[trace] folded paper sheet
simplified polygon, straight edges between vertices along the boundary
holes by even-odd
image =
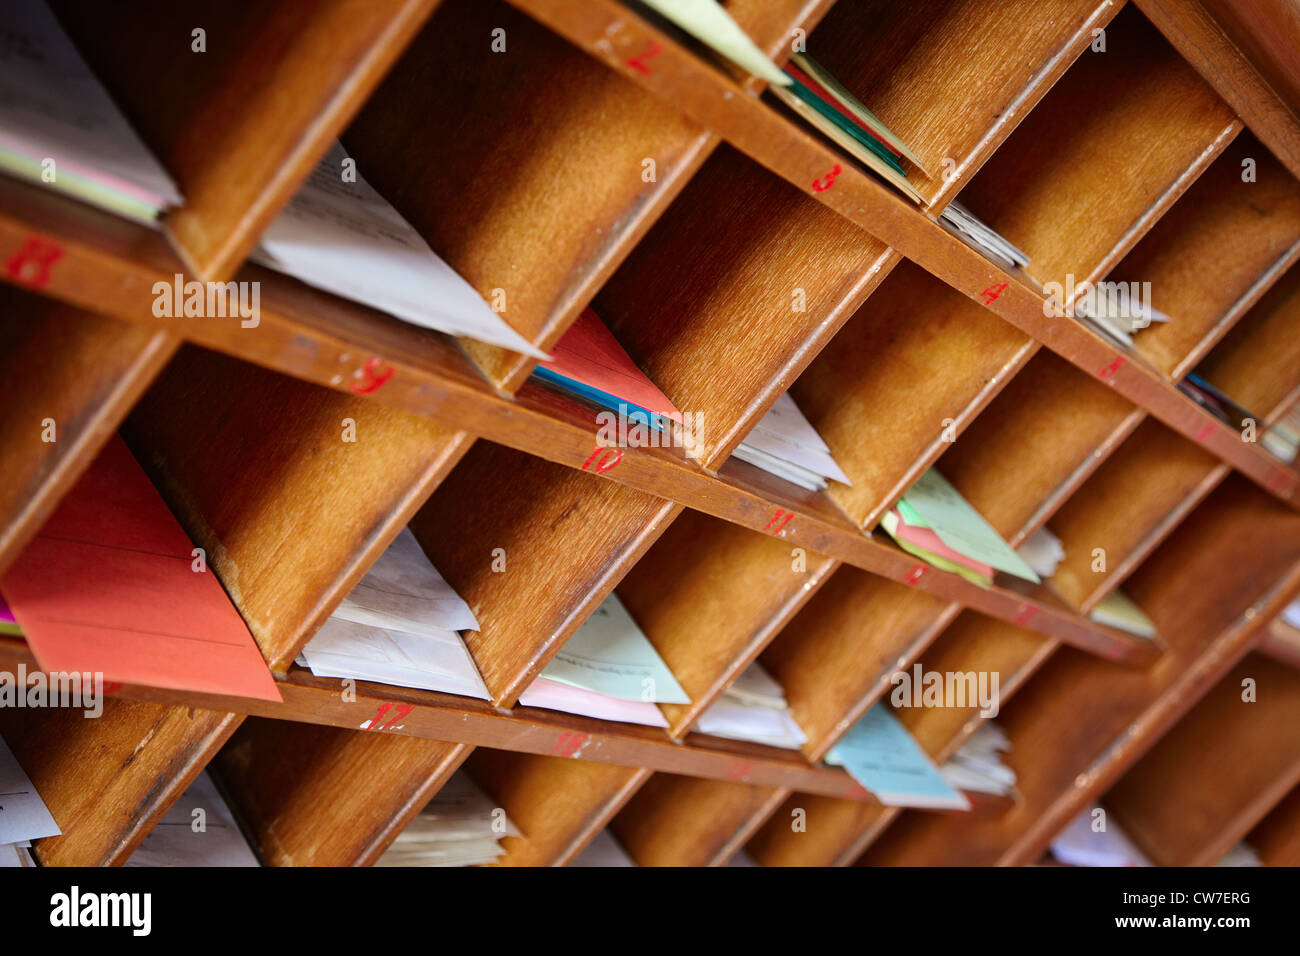
[[[0,168],[120,214],[149,223],[163,209],[183,202],[173,181],[128,124],[43,0],[8,0],[0,38]]]
[[[755,44],[724,9],[714,0],[643,0],[647,5],[680,28],[744,69],[774,84],[782,86],[790,81]]]
[[[799,409],[789,394],[785,392],[773,405],[760,421],[754,426],[734,452],[734,456],[811,491],[825,488],[827,478],[849,485],[849,479],[831,456],[829,448]]]
[[[1122,830],[1112,817],[1103,817],[1104,811],[1098,807],[1093,807],[1077,816],[1051,843],[1052,856],[1064,864],[1086,867],[1149,867],[1151,863]]]
[[[452,776],[418,815],[413,819],[376,863],[380,866],[470,866],[494,862],[506,852],[499,842],[505,836],[519,837],[523,834],[499,806],[462,770]]]
[[[970,805],[964,796],[949,785],[935,766],[885,704],[877,702],[835,745],[826,756],[826,763],[842,767],[856,780],[886,805],[969,810]]]
[[[27,775],[4,740],[0,737],[0,844],[26,844],[35,839],[59,835],[61,831]],[[21,855],[14,853],[14,858],[20,859]]]
[[[731,739],[746,740],[772,746],[796,750],[806,742],[806,737],[789,712],[781,687],[757,662],[752,662],[700,717],[696,727],[699,732]]]
[[[197,571],[193,545],[119,435],[114,435],[0,582],[0,587],[41,667],[47,671],[102,672],[106,680],[188,691],[279,700],[281,696],[245,623],[209,567]]]
[[[344,182],[342,173],[346,152],[337,142],[263,235],[253,260],[295,277],[308,284],[389,313],[413,324],[486,342],[538,358],[546,357],[496,314],[478,292],[434,252],[408,222],[357,173],[355,181]]]
[[[203,770],[123,865],[130,867],[256,867],[260,865],[238,827],[230,810],[207,772]]]

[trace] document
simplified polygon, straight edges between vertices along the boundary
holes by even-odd
[[[1126,835],[1112,816],[1100,816],[1104,811],[1095,806],[1076,817],[1051,843],[1052,854],[1059,861],[1070,865],[1088,867],[1147,867],[1152,865]],[[1104,829],[1095,828],[1104,820]]]
[[[806,741],[806,737],[790,713],[779,684],[755,660],[700,717],[695,728],[698,732],[731,739],[745,740],[785,749],[799,749]]]
[[[903,498],[910,511],[902,513],[906,519],[912,513],[951,549],[984,564],[1038,584],[1041,579],[935,468],[931,468],[914,483]]]
[[[0,868],[13,868],[32,867],[36,866],[28,847],[22,844],[0,844]]]
[[[405,527],[331,616],[347,621],[383,628],[390,628],[419,634],[426,628],[444,631],[479,630],[474,612],[440,575],[409,528]]]
[[[33,785],[4,740],[0,737],[0,844],[29,844],[30,840],[60,835],[61,831]],[[15,858],[21,860],[21,854],[14,853]]]
[[[546,357],[494,312],[476,290],[431,250],[422,237],[357,173],[355,182],[343,182],[342,169],[347,152],[337,142],[263,235],[253,260],[318,288],[389,313],[408,322],[454,335],[461,335],[542,359]]]
[[[611,593],[556,654],[543,670],[541,675],[549,680],[623,701],[661,703],[690,704],[690,699],[615,594]]]
[[[13,0],[6,4],[4,25],[0,33],[0,169],[133,219],[151,223],[161,209],[183,204],[174,182],[127,123],[43,0]]]
[[[568,865],[572,867],[636,867],[636,863],[627,853],[608,828],[601,830],[582,852]]]
[[[852,483],[831,456],[829,448],[799,409],[789,394],[785,392],[773,405],[760,421],[754,426],[734,452],[734,456],[811,491],[825,489],[828,478],[848,485]]]
[[[1155,624],[1134,601],[1117,588],[1098,602],[1092,609],[1089,615],[1090,619],[1098,623],[1121,630],[1138,637],[1152,639],[1156,636],[1157,630]]]
[[[402,832],[377,862],[376,866],[471,866],[495,862],[506,852],[499,842],[502,837],[524,835],[499,806],[462,770],[453,775],[425,807]]]
[[[583,311],[554,347],[552,357],[535,367],[534,374],[540,379],[616,412],[623,405],[630,407],[629,419],[635,419],[638,412],[648,426],[663,428],[662,417],[681,423],[682,416],[670,400],[637,366],[593,310],[589,308]]]
[[[241,832],[230,810],[206,770],[200,773],[124,864],[128,867],[255,867],[261,866]]]
[[[119,435],[114,435],[0,582],[0,587],[42,670],[103,672],[105,680],[195,692],[280,700],[280,694],[246,625],[211,569],[194,570],[193,545]]]
[[[825,763],[842,767],[856,780],[886,805],[969,810],[970,806],[966,798],[947,783],[934,765],[884,703],[876,703],[826,755]]]
[[[941,215],[941,219],[951,225],[968,244],[972,244],[987,256],[1008,269],[1013,269],[1026,266],[1030,261],[1028,255],[1012,244],[990,227],[984,223],[965,207],[955,200],[947,205]]]
[[[791,81],[785,76],[715,0],[642,0],[645,4],[686,32],[749,72],[764,79],[771,84],[783,86]]]
[[[971,736],[949,760],[939,768],[941,775],[954,789],[1002,795],[1007,795],[1014,789],[1017,777],[1014,770],[1002,763],[1001,754],[1011,749],[1011,744],[1004,731],[991,720],[985,718]]]
[[[1044,525],[1021,544],[1017,550],[1022,559],[1043,579],[1049,579],[1054,575],[1065,555],[1063,543]]]
[[[916,522],[923,520],[901,500],[896,507],[888,510],[882,515],[881,524],[886,531],[904,550],[941,569],[954,573],[984,587],[992,586],[993,567],[969,557],[947,546],[933,530],[923,524],[908,523],[904,515]]]

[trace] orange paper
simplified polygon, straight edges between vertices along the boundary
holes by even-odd
[[[115,435],[4,577],[0,587],[40,666],[47,671],[103,672],[105,680],[164,688],[274,700],[282,699],[250,632],[211,570],[193,571],[193,545],[123,441]]]

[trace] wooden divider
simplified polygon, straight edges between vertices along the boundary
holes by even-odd
[[[1300,588],[1300,518],[1234,476],[1197,508],[1131,578],[1125,589],[1156,623],[1169,652],[1147,671],[1097,668],[1067,648],[1055,653],[998,720],[1013,743],[1005,761],[1018,773],[1016,806],[984,817],[906,814],[874,844],[862,860],[868,864],[979,863],[1022,863],[1037,859],[1055,833],[1140,757],[1197,699],[1239,660],[1258,631]]]
[[[1213,865],[1238,843],[1300,779],[1300,672],[1258,654],[1250,654],[1216,685],[1190,712],[1108,791],[1103,801],[1109,813],[1154,864],[1168,866]]]
[[[142,392],[180,343],[170,335],[82,311],[5,286],[0,293],[0,378],[7,383],[5,405],[0,414],[0,518],[0,577],[52,512],[63,494],[71,488]]]
[[[1258,854],[1262,862],[1270,866],[1300,866],[1300,787],[1297,787],[1273,809],[1247,837],[1246,841]]]
[[[79,49],[143,139],[174,179],[186,203],[166,217],[166,229],[192,271],[205,279],[225,279],[232,275],[263,231],[296,190],[399,53],[437,5],[437,0],[236,0],[204,0],[200,5],[153,0],[107,5],[88,0],[55,0],[53,6]]]
[[[0,733],[60,827],[61,835],[33,841],[33,853],[43,866],[100,866],[122,864],[238,726],[242,718],[236,714],[186,707],[101,698],[102,714],[73,707],[0,708]]]

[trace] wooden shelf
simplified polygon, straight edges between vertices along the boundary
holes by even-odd
[[[85,0],[51,0],[74,42],[186,198],[156,229],[118,219],[36,184],[0,177],[0,261],[35,237],[61,253],[47,273],[7,267],[0,291],[0,367],[12,383],[0,420],[0,575],[12,564],[114,431],[120,432],[248,625],[284,697],[280,703],[134,686],[113,687],[99,720],[62,710],[0,709],[2,732],[64,830],[34,847],[42,865],[119,865],[203,767],[211,768],[257,853],[267,865],[372,865],[454,772],[468,773],[519,827],[499,865],[567,865],[606,826],[640,866],[724,865],[743,848],[760,865],[1030,863],[1084,804],[1101,797],[1157,863],[1208,863],[1245,837],[1269,864],[1297,862],[1300,765],[1292,744],[1299,644],[1277,615],[1300,590],[1300,473],[1198,406],[1177,387],[1194,370],[1270,424],[1300,400],[1300,78],[1287,62],[1289,26],[1220,1],[1003,0],[910,5],[881,0],[728,0],[724,7],[778,65],[799,40],[922,158],[908,176],[927,202],[917,207],[800,123],[770,93],[643,6],[618,0],[204,0],[197,12],[150,0],[111,10]],[[702,449],[620,448],[612,466],[596,470],[597,408],[530,380],[532,358],[423,329],[247,262],[250,251],[334,140],[431,247],[530,342],[549,350],[588,306],[676,407],[704,417]],[[1017,793],[956,815],[885,806],[824,755],[916,663],[927,670],[996,673]],[[295,658],[404,527],[480,622],[464,639],[492,700],[317,678]],[[662,706],[666,730],[517,706],[520,693],[610,593],[618,595],[693,702]],[[1035,588],[1002,575],[987,589],[916,560],[877,527],[883,513],[933,466],[1015,547],[1046,527],[1067,551],[1054,577]],[[787,389],[852,481],[810,493],[730,456]],[[779,682],[808,744],[787,751],[695,733],[698,717],[756,660]],[[1172,320],[1136,333],[1131,351],[1046,308],[1045,283],[1151,282],[1153,304]],[[152,286],[179,276],[259,282],[260,320],[154,317]],[[898,718],[933,760],[948,759],[985,719],[975,707],[897,708]],[[1030,255],[1025,270],[1004,270],[938,218],[956,198]],[[1157,623],[1155,641],[1096,624],[1088,612],[1119,586]],[[0,669],[38,668],[22,638],[2,637]],[[367,730],[381,706],[410,705],[398,727]],[[1260,703],[1239,704],[1239,677],[1258,677]],[[205,28],[206,53],[189,47],[194,24]],[[1161,811],[1171,791],[1186,813]]]

